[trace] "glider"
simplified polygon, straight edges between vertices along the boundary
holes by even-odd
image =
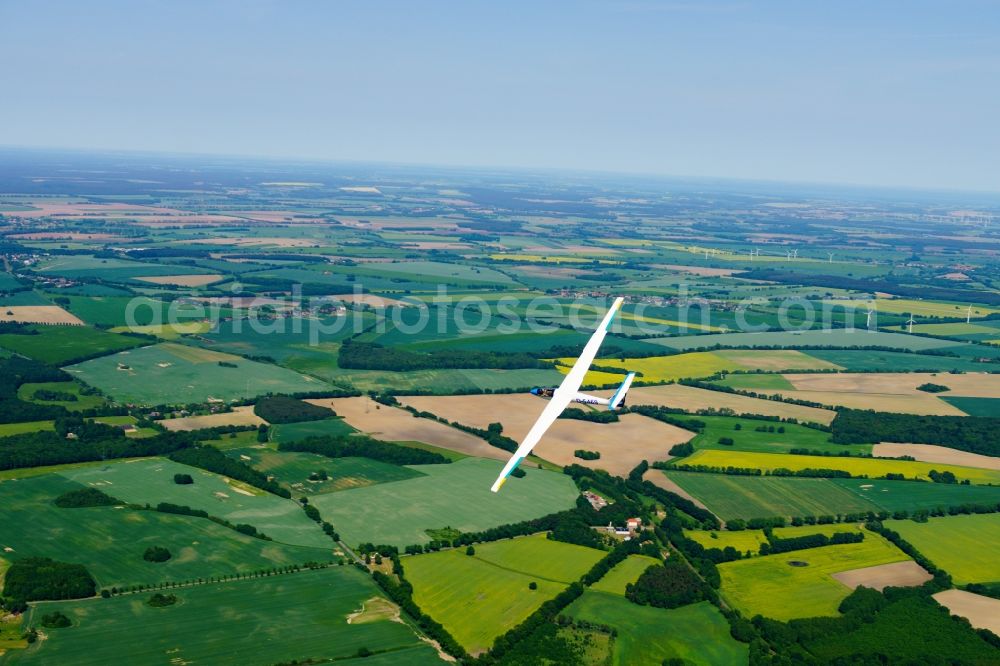
[[[579,393],[579,389],[624,299],[618,296],[586,345],[582,353],[557,389],[532,389],[533,394],[551,398],[549,402],[512,457],[507,463],[491,488],[492,492],[498,492],[510,475],[541,439],[544,434],[569,404],[575,402],[606,405],[610,409],[616,409],[623,404],[626,393],[634,378],[634,373],[629,373],[615,394],[610,398],[601,398]]]

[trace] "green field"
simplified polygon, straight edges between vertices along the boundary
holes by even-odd
[[[954,341],[926,338],[897,333],[856,329],[832,329],[828,330],[789,331],[754,333],[734,333],[669,337],[652,339],[647,341],[682,351],[721,345],[725,347],[742,347],[746,346],[794,348],[808,346],[825,346],[862,347],[873,346],[913,350],[942,348],[956,345]]]
[[[706,548],[716,548],[723,549],[731,546],[745,555],[749,552],[752,557],[757,555],[761,545],[769,541],[762,530],[719,531],[685,530],[685,536],[697,542]],[[772,529],[775,537],[784,539],[817,534],[831,535],[838,532],[857,532],[862,530],[858,523],[836,523],[823,525],[806,525],[794,527],[781,527]]]
[[[908,479],[928,479],[928,473],[933,470],[953,472],[959,480],[969,479],[974,484],[1000,484],[1000,471],[926,462],[852,457],[793,455],[736,451],[700,450],[683,460],[684,464],[756,469],[767,471],[782,468],[794,471],[806,469],[829,469],[846,471],[855,476],[880,477],[889,473],[902,474]]]
[[[912,353],[869,350],[808,350],[810,355],[844,367],[846,371],[883,371],[888,372],[929,371],[944,372],[953,370],[968,371],[983,371],[984,365],[968,358],[959,358]]]
[[[271,476],[297,496],[326,493],[425,476],[415,468],[389,464],[367,458],[351,457],[333,459],[320,455],[308,453],[276,451],[266,447],[257,446],[228,450],[227,454],[242,461]],[[308,479],[310,475],[321,470],[325,471],[330,478],[324,481]]]
[[[458,281],[474,283],[511,284],[512,280],[506,275],[490,268],[479,266],[427,261],[410,261],[406,262],[379,263],[363,267],[364,273],[359,269],[358,274],[401,276],[420,281],[430,277],[443,282]]]
[[[852,591],[830,575],[849,570],[908,560],[907,556],[878,534],[866,532],[864,542],[828,546],[730,562],[718,566],[722,581],[721,591],[724,598],[748,618],[758,614],[784,621],[796,618],[837,615],[839,603]],[[791,566],[792,561],[807,562],[808,566]]]
[[[335,385],[362,391],[384,390],[387,386],[403,392],[417,390],[445,394],[449,394],[465,390],[527,389],[532,387],[558,385],[562,380],[562,375],[555,369],[439,369],[399,372],[382,370],[340,369],[331,361],[318,365],[312,362],[302,362],[291,358],[286,364],[292,369],[313,374]]]
[[[138,346],[147,343],[138,339],[106,332],[83,326],[54,326],[34,325],[29,328],[38,334],[27,335],[6,333],[0,335],[0,347],[49,364],[58,365],[77,358],[109,353]]]
[[[269,431],[271,440],[277,442],[289,442],[316,436],[337,436],[349,434],[357,431],[340,418],[323,419],[324,420],[272,425]]]
[[[4,526],[0,534],[0,548],[11,548],[7,557],[39,556],[84,564],[101,587],[185,581],[205,577],[242,573],[313,560],[329,561],[333,556],[316,548],[292,546],[249,537],[205,519],[148,511],[103,507],[64,509],[51,503],[57,496],[82,486],[56,473],[0,483],[0,503],[4,508]],[[166,547],[174,557],[163,563],[152,563],[142,559],[143,550],[154,545]]]
[[[846,445],[830,443],[830,433],[796,424],[723,416],[693,416],[677,415],[673,417],[683,421],[700,421],[705,424],[705,429],[691,440],[691,444],[698,449],[717,449],[723,451],[751,451],[769,453],[786,453],[793,448],[801,448],[835,453],[848,452],[856,454],[871,454],[872,445]],[[719,444],[720,438],[729,438],[733,440],[733,445]],[[759,432],[758,428],[773,429],[775,432]],[[755,377],[764,377],[764,375],[751,375]],[[781,428],[785,432],[777,432]]]
[[[476,531],[503,524],[535,518],[572,507],[578,494],[576,487],[569,477],[559,473],[531,469],[523,479],[511,478],[501,493],[490,493],[490,488],[502,468],[502,462],[477,458],[466,458],[457,462],[443,465],[425,465],[413,467],[427,476],[315,496],[311,501],[328,521],[334,524],[347,544],[370,542],[402,546],[430,541],[424,530],[449,526],[464,531]]]
[[[26,650],[10,653],[5,664],[95,664],[126,663],[140,666],[159,664],[210,664],[229,663],[265,665],[296,661],[338,659],[337,663],[355,664],[341,659],[355,655],[361,647],[387,654],[358,661],[367,664],[405,663],[418,665],[440,663],[433,648],[421,642],[408,626],[385,618],[349,623],[348,616],[360,609],[365,601],[379,595],[379,591],[369,577],[349,566],[258,579],[203,585],[173,590],[180,603],[166,608],[151,608],[143,603],[149,594],[128,595],[110,599],[45,604],[32,608],[33,617],[57,608],[71,618],[73,627],[46,631],[49,637]],[[125,640],[122,633],[135,638]]]
[[[452,461],[462,460],[471,456],[456,451],[428,444],[424,442],[412,441],[398,441],[393,443],[411,448],[419,449],[436,453]],[[539,461],[533,456],[529,456],[529,460]]]
[[[69,381],[63,382],[28,383],[20,386],[17,392],[18,398],[24,401],[39,404],[60,406],[70,411],[78,411],[95,408],[104,404],[105,400],[99,395],[85,395],[81,393],[82,385],[77,382]],[[46,401],[33,398],[34,393],[39,390],[46,390],[56,392],[72,394],[78,397],[76,401]]]
[[[623,596],[625,595],[627,585],[635,582],[643,572],[651,566],[661,565],[660,561],[654,558],[642,555],[631,555],[614,567],[598,581],[592,585],[590,589]]]
[[[218,475],[160,458],[151,458],[127,462],[112,462],[102,466],[81,467],[63,472],[63,476],[84,485],[93,486],[124,501],[137,504],[167,502],[204,510],[210,515],[225,518],[234,523],[249,523],[277,542],[323,549],[329,554],[334,544],[315,523],[307,518],[297,503],[236,482],[228,483]],[[195,479],[193,485],[176,485],[172,479],[175,473],[188,473]]]
[[[132,325],[143,326],[179,321],[202,320],[210,314],[209,308],[197,304],[180,302],[170,303],[144,296],[128,297],[106,296],[70,296],[69,311],[87,323],[93,325],[104,325],[116,327]],[[131,313],[132,321],[128,318],[127,313]]]
[[[619,633],[613,642],[612,665],[617,666],[630,666],[634,664],[660,664],[669,659],[683,659],[684,663],[729,666],[748,663],[748,646],[731,638],[729,624],[715,607],[706,601],[670,610],[633,604],[622,596],[599,591],[591,587],[565,610],[564,614],[578,620],[615,627]]]
[[[774,517],[834,515],[840,513],[876,511],[878,507],[868,500],[837,485],[831,479],[815,478],[759,477],[694,473],[693,472],[667,472],[668,477],[706,505],[710,510],[724,520]]]
[[[291,393],[323,390],[327,385],[318,380],[281,367],[173,343],[164,343],[96,359],[68,367],[66,371],[120,401],[155,405],[219,400],[228,401],[270,393]],[[237,367],[220,367],[219,361],[231,363]]]
[[[475,545],[475,556],[466,556],[464,548],[404,558],[404,575],[414,588],[414,599],[423,611],[445,626],[460,644],[473,653],[489,648],[495,638],[521,622],[542,604],[585,573],[606,554],[601,551],[550,540],[540,535]],[[528,589],[531,582],[537,583],[537,590]]]
[[[985,417],[1000,417],[1000,398],[963,397],[955,396],[940,396],[942,400],[965,412],[968,416]]]
[[[759,551],[760,545],[767,541],[761,530],[748,530],[732,531],[720,530],[714,531],[692,530],[685,530],[684,535],[700,544],[707,549],[712,548],[723,549],[727,547],[732,547],[742,553],[751,552],[755,554]]]
[[[1000,582],[1000,514],[979,514],[930,518],[925,524],[906,520],[885,522],[886,527],[896,531],[936,565],[949,573],[957,584]]]
[[[352,311],[346,317],[299,321],[300,326],[296,326],[286,320],[270,321],[257,321],[246,319],[222,321],[212,330],[186,342],[214,350],[241,355],[265,356],[275,359],[279,364],[306,367],[315,366],[321,368],[335,362],[337,343],[376,321],[371,313]]]
[[[0,437],[7,437],[26,433],[42,431],[50,431],[54,429],[54,422],[50,420],[41,421],[14,423],[0,424]]]
[[[911,511],[953,506],[970,503],[977,504],[1000,503],[1000,486],[975,486],[922,482],[855,479],[830,479],[832,483],[876,505],[878,509],[891,512],[900,511]]]

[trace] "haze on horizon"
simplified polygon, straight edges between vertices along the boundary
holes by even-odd
[[[153,151],[433,164],[571,169],[712,177],[1000,191],[1000,39],[1000,6],[993,2],[768,3],[581,0],[577,2],[326,2],[110,0],[89,3],[45,0],[31,3],[0,2],[0,53],[4,101],[0,115],[0,145]]]

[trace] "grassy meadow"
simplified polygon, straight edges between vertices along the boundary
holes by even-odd
[[[424,476],[315,496],[310,502],[335,526],[347,544],[367,542],[393,544],[401,547],[410,544],[427,542],[429,538],[425,531],[449,526],[464,531],[476,531],[499,525],[538,517],[572,507],[578,494],[576,487],[570,478],[560,473],[531,469],[524,478],[511,478],[501,493],[490,493],[490,487],[502,468],[502,462],[477,458],[466,458],[450,464],[414,466]]]
[[[829,479],[816,478],[760,477],[683,472],[666,472],[668,477],[706,505],[710,510],[724,520],[760,518],[784,516],[834,515],[838,513],[877,511],[878,507],[866,498],[846,490]]]
[[[635,582],[643,572],[651,566],[661,565],[660,561],[654,558],[642,555],[631,555],[619,563],[589,588],[593,590],[624,596],[627,585]]]
[[[414,599],[423,611],[445,626],[460,644],[472,653],[488,649],[496,638],[522,621],[542,604],[584,574],[605,554],[601,551],[550,540],[538,535],[476,545],[474,557],[466,555],[463,548],[403,558],[404,574],[414,587]],[[530,582],[537,583],[537,589],[529,590]]]
[[[20,334],[6,333],[0,334],[0,347],[49,364],[58,365],[81,357],[108,354],[146,344],[143,340],[107,332],[84,326],[52,326],[36,325],[29,327],[35,334]]]
[[[839,603],[852,591],[830,575],[854,569],[909,560],[907,556],[878,534],[866,532],[864,542],[835,545],[735,561],[718,565],[722,580],[721,593],[726,600],[748,617],[758,614],[784,621],[796,618],[837,615]],[[789,562],[806,562],[808,566],[793,566]]]
[[[228,401],[270,393],[291,393],[323,390],[327,385],[321,381],[278,366],[252,361],[239,357],[166,342],[88,361],[68,367],[66,371],[120,401],[153,405],[216,400]],[[236,367],[220,366],[220,362],[231,364]]]
[[[564,614],[575,619],[614,627],[619,632],[613,643],[611,663],[615,666],[629,666],[633,664],[655,664],[666,663],[668,659],[681,659],[686,663],[726,666],[745,663],[748,657],[748,646],[731,638],[728,623],[717,609],[706,601],[670,610],[633,604],[622,596],[590,588],[565,610]]]
[[[360,457],[330,458],[312,453],[276,451],[266,447],[256,446],[228,450],[227,454],[273,477],[296,496],[311,495],[338,491],[424,476],[422,472],[412,467],[400,466]],[[309,476],[320,471],[326,472],[329,478],[325,480],[312,480]]]
[[[936,565],[951,574],[956,584],[1000,582],[1000,561],[997,556],[1000,551],[1000,514],[978,514],[931,518],[925,523],[910,521],[886,521],[886,527],[896,531]]]
[[[297,503],[235,481],[229,481],[216,474],[160,458],[149,458],[129,462],[115,461],[104,465],[75,468],[62,472],[65,477],[83,485],[97,488],[124,501],[138,504],[166,502],[204,510],[210,515],[228,519],[235,524],[247,522],[277,542],[316,548],[329,552],[335,545],[312,520],[307,518]],[[172,479],[176,473],[190,474],[195,480],[192,485],[176,485]]]
[[[424,664],[440,663],[433,648],[421,642],[408,625],[379,617],[363,622],[348,622],[348,616],[361,609],[364,602],[381,594],[369,577],[351,567],[339,567],[257,579],[194,586],[173,590],[179,603],[165,608],[152,608],[144,603],[149,594],[126,595],[114,598],[39,605],[32,610],[32,616],[58,609],[69,617],[74,626],[46,631],[49,637],[25,650],[10,653],[7,664],[92,664],[127,663],[141,666],[158,664],[233,663],[263,666],[298,661],[335,659],[339,660],[354,656],[361,648],[386,654],[363,660],[365,664],[393,663]],[[142,640],[122,640],[123,627]]]
[[[17,395],[21,400],[38,404],[60,406],[70,411],[79,411],[96,408],[105,404],[105,399],[99,395],[87,395],[82,393],[83,386],[79,382],[67,381],[60,382],[25,383],[18,388]],[[44,400],[33,397],[37,391],[47,391],[70,394],[76,396],[76,400]]]
[[[41,556],[85,565],[100,588],[187,580],[242,573],[313,560],[327,561],[332,555],[316,548],[292,546],[249,537],[205,519],[157,512],[110,507],[61,508],[52,503],[54,499],[65,492],[83,487],[57,474],[0,482],[0,502],[4,507],[4,528],[0,533],[0,545],[10,557]],[[143,559],[143,552],[149,546],[163,546],[171,552],[171,560],[154,564]]]

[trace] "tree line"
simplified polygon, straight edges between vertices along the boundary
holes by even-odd
[[[1000,417],[950,416],[932,416],[889,413],[851,409],[840,409],[831,424],[832,442],[844,444],[867,443],[880,441],[931,444],[991,456],[1000,456],[1000,438],[996,434],[1000,429]]]
[[[205,445],[199,445],[173,451],[166,456],[176,462],[207,470],[240,481],[284,498],[291,498],[291,492],[263,473],[211,446]]]
[[[452,461],[448,458],[435,452],[403,446],[378,440],[364,435],[354,434],[339,436],[317,436],[291,442],[281,442],[278,446],[278,451],[305,452],[319,454],[330,458],[353,457],[364,457],[383,462],[399,465],[448,464]]]
[[[335,412],[331,409],[309,403],[287,396],[268,396],[258,400],[254,406],[254,414],[271,424],[279,424],[321,420],[336,416]]]

